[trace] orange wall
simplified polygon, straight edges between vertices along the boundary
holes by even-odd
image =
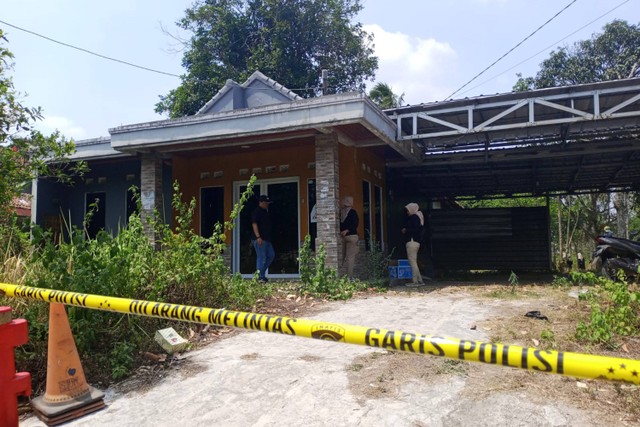
[[[373,208],[374,196],[374,186],[382,187],[383,203],[382,219],[385,220],[386,216],[386,204],[385,171],[384,160],[376,155],[371,150],[364,148],[358,149],[348,146],[340,145],[339,152],[340,166],[339,170],[340,176],[340,197],[349,196],[354,196],[354,207],[357,211],[360,217],[360,222],[358,233],[361,238],[364,238],[364,229],[362,217],[363,213],[363,205],[362,182],[365,180],[370,183],[371,195],[370,201]],[[372,214],[371,222],[372,232],[375,230],[375,218]],[[386,230],[386,224],[383,224],[383,230]],[[375,236],[376,240],[380,240],[380,236]]]
[[[233,183],[238,181],[248,182],[254,168],[262,168],[262,173],[256,173],[259,183],[261,179],[268,179],[288,177],[300,177],[301,212],[308,212],[307,179],[315,177],[315,169],[310,169],[308,164],[314,162],[315,148],[312,139],[286,141],[286,148],[269,149],[267,144],[246,149],[238,147],[233,153],[222,155],[211,152],[202,152],[200,156],[173,154],[173,180],[178,180],[183,196],[183,202],[195,198],[198,204],[194,213],[193,227],[196,232],[200,232],[199,195],[201,187],[224,186],[224,212],[227,220],[231,212],[233,201]],[[300,226],[303,237],[308,233],[308,223],[302,219]],[[265,172],[268,166],[275,166],[275,172]],[[209,172],[210,177],[202,179],[201,172]],[[288,164],[288,171],[280,172],[280,167]],[[218,171],[222,171],[222,177],[215,178],[213,174]],[[240,169],[248,169],[246,174],[240,175]],[[230,243],[231,233],[227,233],[227,242]]]
[[[225,219],[230,216],[233,200],[233,182],[248,182],[254,168],[261,168],[262,172],[256,174],[258,180],[289,177],[299,177],[301,201],[300,210],[301,214],[300,229],[302,237],[308,234],[308,223],[305,219],[308,208],[307,180],[316,178],[315,169],[308,166],[315,161],[315,146],[312,138],[278,142],[278,149],[269,149],[269,143],[247,149],[237,148],[225,155],[218,154],[214,151],[203,151],[197,156],[174,153],[172,162],[173,180],[179,180],[184,202],[195,198],[198,204],[194,213],[193,228],[196,232],[200,231],[199,193],[201,187],[224,186],[224,205]],[[383,221],[386,217],[385,178],[384,160],[367,149],[357,149],[339,144],[339,154],[340,192],[341,196],[353,195],[354,205],[362,219],[363,202],[362,193],[362,180],[370,181],[372,191],[371,202],[373,206],[373,190],[375,185],[383,187]],[[359,229],[359,236],[364,237],[363,222],[361,218]],[[276,166],[275,172],[266,173],[267,166]],[[288,165],[288,170],[284,172],[280,171],[280,165]],[[214,173],[222,170],[222,177],[215,178]],[[200,178],[203,171],[211,175],[207,178]],[[240,175],[240,169],[248,169],[246,174]],[[231,234],[227,233],[227,242],[231,243]],[[375,230],[374,217],[372,217],[372,230]]]

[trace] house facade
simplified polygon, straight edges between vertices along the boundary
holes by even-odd
[[[87,210],[95,210],[86,231],[91,235],[102,229],[115,233],[124,225],[135,207],[130,189],[133,184],[140,189],[143,215],[157,210],[167,223],[171,223],[172,182],[177,181],[185,201],[195,199],[197,206],[192,226],[196,232],[206,237],[211,235],[215,223],[228,219],[234,204],[239,200],[252,174],[257,177],[252,197],[243,208],[233,231],[228,233],[226,256],[233,271],[251,276],[255,269],[255,256],[250,244],[250,217],[260,194],[267,194],[274,202],[269,206],[274,222],[274,243],[276,258],[269,271],[270,278],[294,278],[299,276],[297,258],[305,236],[310,234],[315,245],[323,244],[326,249],[328,266],[342,270],[342,249],[339,234],[339,199],[351,195],[360,217],[359,233],[361,249],[358,276],[366,277],[364,258],[370,241],[387,244],[387,195],[385,165],[388,160],[419,162],[418,154],[412,152],[410,142],[396,142],[396,124],[363,94],[341,94],[304,99],[259,72],[255,72],[246,82],[240,84],[230,80],[197,114],[182,118],[127,125],[109,129],[110,137],[79,141],[74,159],[87,161],[91,171],[71,188],[41,178],[33,185],[34,203],[32,218],[37,224],[60,229],[66,223],[81,225]]]
[[[552,260],[548,205],[533,208],[461,209],[452,199],[563,195],[607,191],[637,191],[640,185],[638,118],[640,114],[640,78],[627,79],[404,106],[383,112],[364,95],[349,93],[304,99],[257,71],[243,84],[230,81],[194,116],[126,125],[109,129],[110,137],[79,141],[73,158],[86,161],[92,171],[70,188],[41,178],[32,184],[32,221],[59,231],[67,224],[82,225],[87,211],[94,212],[86,230],[92,236],[102,229],[116,233],[136,207],[129,187],[139,187],[144,216],[157,211],[166,223],[172,224],[172,182],[178,181],[184,200],[197,200],[193,229],[205,237],[211,235],[215,223],[227,218],[253,174],[257,177],[254,197],[245,204],[234,230],[226,235],[227,250],[223,253],[234,272],[254,273],[254,255],[250,247],[250,216],[259,194],[269,194],[275,222],[274,246],[278,255],[269,276],[286,278],[299,276],[296,258],[306,235],[326,247],[328,265],[342,272],[342,250],[339,234],[339,199],[352,195],[361,220],[358,232],[361,246],[358,276],[366,279],[367,244],[373,239],[395,258],[405,258],[402,206],[416,201],[427,217],[428,237],[421,249],[424,271],[431,276],[429,262],[437,270],[549,270]]]

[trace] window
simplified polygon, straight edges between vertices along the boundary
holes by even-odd
[[[380,245],[380,249],[383,249],[383,245],[382,242],[383,238],[382,227],[382,188],[379,186],[374,186],[374,212],[375,234],[375,239]]]
[[[370,250],[371,228],[371,208],[370,183],[367,181],[363,181],[362,185],[363,197],[363,207],[362,218],[364,230],[365,248],[368,252]]]
[[[309,213],[308,211],[310,243],[311,250],[315,251],[315,243],[317,236],[317,229],[316,206],[316,185],[314,179],[308,179],[308,205]]]
[[[216,223],[224,223],[224,187],[206,187],[200,189],[200,236],[207,238],[212,237]]]

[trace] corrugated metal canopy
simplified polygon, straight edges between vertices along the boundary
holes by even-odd
[[[404,107],[386,111],[397,123],[399,129],[397,140],[412,141],[419,146],[422,153],[422,165],[414,166],[404,163],[389,163],[389,174],[396,187],[419,192],[432,197],[459,196],[487,197],[497,195],[531,194],[536,195],[621,190],[640,190],[640,79],[624,80],[489,96]]]

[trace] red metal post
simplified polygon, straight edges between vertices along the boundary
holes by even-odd
[[[22,372],[16,373],[14,353],[14,348],[24,344],[28,341],[27,321],[23,319],[19,319],[11,320],[11,307],[0,307],[0,425],[10,427],[18,427],[19,421],[17,407],[17,396],[22,395],[27,396],[31,395],[31,377],[29,372]]]

